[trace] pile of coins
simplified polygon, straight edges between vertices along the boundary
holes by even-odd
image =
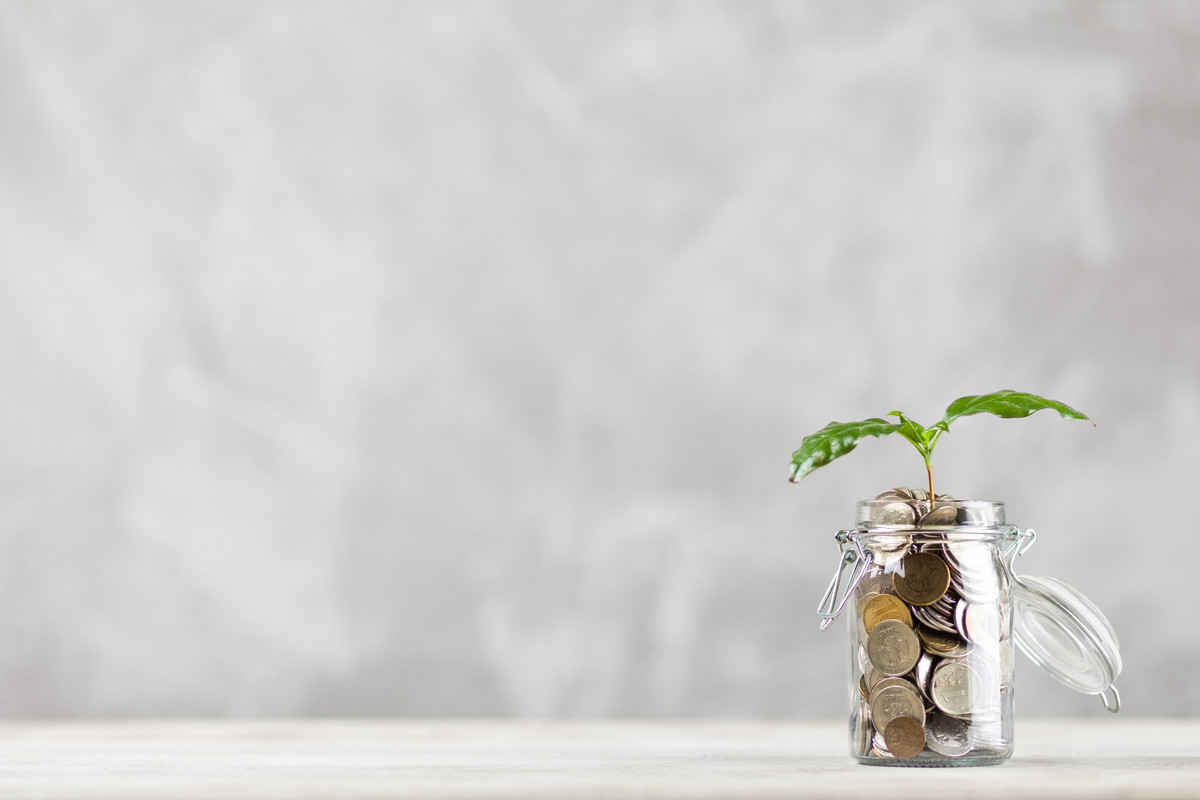
[[[1004,612],[1008,589],[996,559],[995,547],[968,536],[961,539],[922,530],[970,524],[959,517],[966,510],[944,494],[931,501],[923,490],[893,489],[875,498],[884,502],[876,516],[876,525],[898,530],[870,550],[871,562],[856,590],[857,632],[852,638],[857,672],[857,700],[852,721],[855,754],[862,758],[938,760],[1007,750],[1010,740],[1004,728],[1004,703],[1011,703],[1012,652]]]

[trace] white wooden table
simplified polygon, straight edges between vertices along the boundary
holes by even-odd
[[[1002,766],[955,769],[900,769],[858,766],[848,758],[842,723],[750,722],[443,722],[344,721],[0,723],[0,798],[477,798],[865,798],[895,800],[902,798],[1200,798],[1200,721],[1106,718],[1083,721],[1018,720],[1016,756]]]

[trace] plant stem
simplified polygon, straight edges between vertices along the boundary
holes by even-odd
[[[934,482],[931,461],[927,456],[924,463],[926,463],[929,486],[929,499],[931,506],[931,510],[934,506],[935,500]]]

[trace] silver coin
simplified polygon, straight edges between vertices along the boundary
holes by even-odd
[[[892,502],[882,507],[875,515],[873,521],[876,525],[892,527],[910,527],[914,525],[916,518],[915,510],[909,504],[902,502]]]
[[[944,595],[931,605],[931,607],[935,614],[944,618],[948,621],[952,620],[957,612],[957,605],[961,599],[947,591]]]
[[[948,620],[944,617],[938,614],[929,607],[911,606],[910,610],[915,620],[919,622],[926,627],[943,632],[957,635],[958,631],[954,624],[953,620]]]
[[[995,603],[999,597],[999,583],[992,575],[981,579],[952,572],[951,579],[951,588],[956,594],[972,603]]]
[[[877,565],[868,570],[860,581],[856,590],[860,598],[870,594],[894,594],[893,575],[885,572]]]
[[[893,758],[892,754],[887,749],[882,733],[877,732],[872,736],[871,743],[872,753],[878,757],[889,758]]]
[[[872,666],[868,664],[863,674],[869,694],[881,681],[888,677],[880,673]]]
[[[930,750],[947,757],[960,757],[970,752],[973,746],[972,725],[965,720],[936,712],[927,716],[925,732],[926,736],[926,744]]]
[[[945,659],[935,667],[931,680],[930,694],[935,706],[941,711],[952,716],[961,717],[969,715],[977,703],[977,695],[980,685],[979,674],[960,659]]]
[[[914,630],[902,621],[894,619],[885,619],[875,625],[867,640],[866,649],[870,663],[882,674],[895,676],[907,673],[915,666],[922,652],[920,643]]]
[[[981,713],[989,704],[999,708],[1002,686],[1002,671],[996,651],[983,648],[975,648],[962,660],[974,673],[975,678],[971,693],[973,706],[972,713]]]
[[[914,675],[918,689],[927,701],[931,699],[929,692],[929,681],[933,669],[937,662],[936,658],[928,653],[924,653],[914,669]]]
[[[858,756],[867,756],[872,732],[869,720],[869,707],[865,700],[858,704],[855,714],[851,719],[852,731],[852,740],[854,744],[854,753]]]
[[[877,501],[893,500],[900,501],[906,501],[911,499],[911,495],[908,493],[900,489],[891,489],[877,495],[874,499]]]
[[[970,641],[967,634],[966,629],[965,613],[969,605],[966,600],[959,600],[955,608],[954,619],[955,627],[958,634],[962,639]]]
[[[878,689],[872,693],[872,697],[869,703],[871,720],[876,730],[882,732],[890,721],[899,716],[911,716],[923,724],[925,719],[925,706],[915,687],[906,681],[906,685],[895,684]]]
[[[914,499],[920,501],[928,501],[928,493],[925,489],[919,488],[910,488],[909,491]]]
[[[963,615],[963,626],[964,638],[983,647],[992,648],[998,647],[1000,635],[1000,620],[997,608],[992,604],[971,603],[966,605]]]
[[[900,686],[910,690],[913,686],[912,683],[907,677],[897,676],[886,676],[872,684],[870,695],[873,696],[877,693],[887,688],[894,686]]]
[[[928,528],[935,527],[951,527],[955,525],[958,512],[956,506],[944,505],[935,508],[922,515],[919,521],[919,526]]]

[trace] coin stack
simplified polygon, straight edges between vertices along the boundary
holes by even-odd
[[[875,498],[883,503],[874,518],[875,525],[896,530],[896,535],[883,537],[871,549],[871,563],[856,591],[857,626],[853,642],[857,672],[857,700],[852,723],[855,755],[865,758],[941,761],[1008,749],[1002,709],[1011,683],[1012,661],[1004,599],[1008,591],[991,546],[969,536],[959,539],[932,531],[971,524],[960,517],[965,510],[944,494],[931,501],[922,489],[893,489]]]

